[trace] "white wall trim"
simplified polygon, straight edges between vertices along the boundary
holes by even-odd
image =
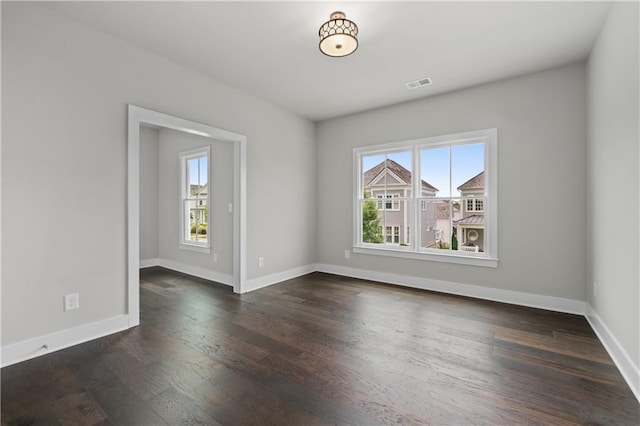
[[[610,330],[603,321],[595,309],[591,305],[587,303],[587,311],[585,316],[597,336],[611,357],[618,369],[640,403],[640,366],[634,364],[632,359]]]
[[[160,259],[158,258],[153,258],[151,259],[141,259],[139,265],[140,269],[148,268],[151,267],[160,266]]]
[[[114,317],[86,324],[76,327],[33,338],[19,342],[7,345],[2,347],[1,360],[1,366],[4,367],[82,343],[125,330],[129,327],[129,318],[127,314]],[[45,344],[48,348],[43,348]]]
[[[493,301],[574,314],[585,315],[585,302],[583,301],[513,291],[473,285],[396,274],[325,264],[316,264],[317,271],[380,282],[464,296]]]
[[[158,266],[178,272],[213,281],[230,286],[234,286],[234,279],[233,275],[228,274],[196,266],[186,264],[172,260],[159,258],[161,259],[152,259],[157,260],[157,264],[151,266]]]
[[[242,288],[243,293],[256,290],[271,285],[287,280],[311,273],[316,271],[316,264],[310,264],[284,271],[268,275],[247,280]]]

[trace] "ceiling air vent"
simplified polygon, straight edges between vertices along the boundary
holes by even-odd
[[[416,79],[418,80],[411,81],[404,83],[407,88],[410,89],[414,89],[432,84],[431,79],[427,77],[426,78]]]

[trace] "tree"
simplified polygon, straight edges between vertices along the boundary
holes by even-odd
[[[451,250],[458,250],[457,232],[457,228],[455,227],[453,227],[452,238]]]
[[[377,202],[373,200],[369,200],[364,202],[362,210],[362,240],[366,243],[382,243],[384,240],[382,232],[382,227],[380,223],[380,218],[378,212]],[[365,198],[369,198],[370,194],[365,192]]]

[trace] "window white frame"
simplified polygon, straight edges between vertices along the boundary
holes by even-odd
[[[498,267],[498,228],[497,159],[497,129],[494,128],[440,136],[355,148],[353,152],[353,174],[353,253],[377,255],[488,267]],[[362,243],[362,223],[361,206],[363,201],[361,192],[363,175],[362,160],[364,156],[404,151],[412,151],[412,170],[420,171],[420,153],[422,149],[440,146],[449,146],[474,143],[484,143],[484,152],[485,188],[483,208],[485,219],[484,242],[484,252],[478,253],[447,250],[428,251],[420,249],[419,239],[421,232],[413,232],[409,247],[398,247],[388,244]],[[409,217],[409,222],[413,229],[420,229],[419,218],[417,205],[422,206],[417,202],[421,197],[416,197],[409,203],[412,207]],[[412,194],[422,194],[419,172],[414,172],[415,176],[412,180]]]
[[[190,184],[188,174],[188,161],[197,158],[206,157],[207,161],[206,180],[208,187],[206,200],[209,211],[209,220],[212,212],[210,184],[211,170],[211,148],[209,144],[205,146],[185,151],[179,153],[179,160],[180,182],[179,217],[180,221],[179,230],[179,248],[186,250],[209,254],[211,253],[211,237],[209,231],[212,228],[208,226],[206,242],[200,242],[189,239],[190,234],[189,209],[186,202],[201,200],[203,197],[193,197],[190,193]]]

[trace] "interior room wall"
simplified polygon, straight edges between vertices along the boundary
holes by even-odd
[[[589,302],[617,342],[611,342],[612,346],[619,344],[628,356],[621,355],[620,360],[626,362],[627,356],[631,365],[627,372],[635,387],[636,394],[640,397],[640,210],[639,206],[640,180],[639,78],[639,6],[637,2],[615,2],[588,61],[589,116],[588,171],[588,201],[586,208],[588,215],[587,247],[589,247],[587,293]]]
[[[585,300],[586,215],[584,210],[586,189],[586,88],[585,63],[572,65],[394,106],[321,122],[318,126],[318,261],[323,264],[396,274],[577,300]],[[349,260],[343,254],[352,247],[353,148],[384,143],[483,129],[498,128],[498,268],[486,268],[352,253]]]
[[[233,202],[233,144],[168,129],[162,129],[159,133],[160,148],[159,159],[159,193],[158,206],[159,218],[157,231],[159,258],[220,272],[232,277],[233,273],[233,214],[228,211],[228,204]],[[199,253],[179,248],[179,233],[180,183],[179,153],[187,150],[208,146],[211,150],[211,180],[208,187],[211,192],[210,221],[209,235],[212,245],[211,254]],[[213,253],[217,254],[218,261],[213,263]]]
[[[315,260],[315,201],[315,125],[310,121],[139,48],[60,15],[36,3],[2,2],[2,283],[2,346],[126,314],[126,192],[127,104],[132,104],[239,133],[247,137],[247,276],[251,279],[312,264]],[[63,313],[63,295],[76,291],[80,296],[80,309]],[[267,208],[277,200],[295,204],[295,209]],[[259,269],[257,258],[264,255],[265,266]]]
[[[140,135],[140,217],[145,219],[139,221],[140,255],[140,260],[158,259],[158,195],[159,191],[158,187],[159,151],[159,130],[146,126],[141,126]]]

